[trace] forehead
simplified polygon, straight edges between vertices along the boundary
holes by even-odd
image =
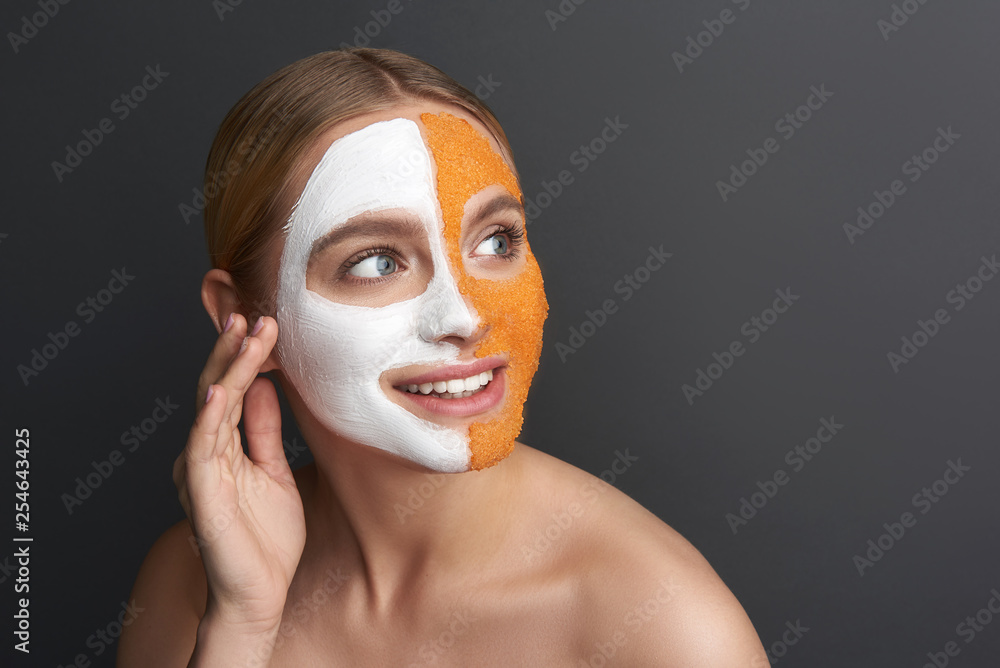
[[[500,145],[490,131],[481,121],[464,109],[458,106],[431,101],[422,101],[418,103],[399,105],[383,110],[362,114],[343,121],[321,134],[305,154],[292,178],[292,200],[297,199],[301,194],[306,183],[320,161],[334,143],[338,140],[378,122],[401,118],[405,118],[414,122],[419,130],[424,144],[428,144],[428,131],[421,118],[423,114],[437,114],[446,113],[468,122],[477,133],[487,140],[491,149],[507,163]],[[436,177],[436,167],[432,158],[432,177]]]
[[[375,122],[335,140],[314,169],[285,228],[294,237],[315,240],[359,215],[387,209],[405,209],[416,213],[429,228],[434,217],[434,202],[431,159],[416,124],[408,118],[395,118]]]

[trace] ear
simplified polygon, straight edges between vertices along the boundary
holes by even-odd
[[[207,272],[203,279],[201,291],[202,302],[218,333],[221,334],[230,313],[240,313],[246,319],[248,328],[252,328],[254,323],[249,322],[249,311],[239,300],[231,274],[225,270],[214,268]],[[271,352],[261,367],[261,373],[281,368],[278,361],[276,350],[272,348]]]

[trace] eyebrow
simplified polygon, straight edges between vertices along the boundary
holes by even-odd
[[[328,247],[342,242],[351,238],[363,238],[385,236],[403,236],[413,238],[426,236],[427,232],[421,223],[412,219],[406,219],[379,217],[370,217],[377,214],[362,214],[317,240],[314,243],[310,253],[310,260],[319,254]]]
[[[310,254],[310,260],[331,246],[352,238],[372,238],[382,236],[403,236],[413,238],[425,236],[427,232],[421,223],[410,218],[372,217],[380,215],[367,213],[356,217],[314,242]],[[468,223],[472,225],[504,211],[512,210],[518,213],[523,219],[524,211],[522,204],[507,191],[489,200],[478,208],[470,215]]]
[[[524,219],[524,209],[520,202],[505,190],[505,192],[491,199],[472,213],[469,219],[469,224],[475,224],[498,213],[508,210],[514,210]]]

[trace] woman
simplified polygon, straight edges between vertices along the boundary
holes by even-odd
[[[768,661],[746,613],[701,555],[677,533],[616,489],[578,469],[517,442],[523,402],[538,362],[546,303],[540,274],[525,237],[521,194],[507,139],[492,113],[469,91],[424,62],[389,50],[353,49],[317,54],[282,69],[251,90],[225,118],[210,153],[206,181],[205,227],[214,267],[203,279],[202,300],[220,335],[198,383],[198,399],[203,403],[173,474],[188,519],[167,530],[149,551],[131,595],[142,612],[120,640],[119,666],[482,666],[764,666]],[[292,473],[283,452],[278,400],[267,370],[279,380],[316,462]],[[248,450],[244,456],[238,425],[242,417]]]

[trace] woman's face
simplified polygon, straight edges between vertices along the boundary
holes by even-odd
[[[282,368],[311,412],[324,426],[355,441],[384,450],[437,471],[455,472],[489,467],[509,455],[522,424],[522,406],[538,363],[547,308],[540,272],[525,237],[521,195],[514,176],[486,128],[466,111],[433,102],[363,115],[341,124],[325,135],[316,149],[325,151],[309,177],[285,227],[285,242],[280,262],[276,303],[279,336],[276,348]]]

